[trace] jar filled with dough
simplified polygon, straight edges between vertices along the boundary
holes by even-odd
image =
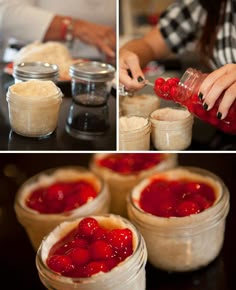
[[[8,88],[7,97],[6,99],[8,103],[9,119],[12,130],[17,134],[28,137],[44,137],[51,134],[56,129],[58,120],[59,111],[63,96],[61,91],[52,81],[30,80],[31,81],[20,82],[13,85]]]

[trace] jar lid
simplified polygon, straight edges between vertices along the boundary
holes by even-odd
[[[78,78],[82,80],[102,81],[106,81],[110,80],[114,78],[115,69],[112,65],[100,62],[94,61],[83,61],[74,64],[70,66],[70,76],[73,77]]]
[[[57,78],[59,73],[59,69],[57,65],[41,62],[23,62],[14,66],[13,76],[21,80],[36,79],[53,79]]]

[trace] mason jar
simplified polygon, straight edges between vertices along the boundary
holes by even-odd
[[[17,218],[20,224],[24,227],[35,250],[38,248],[44,236],[50,232],[55,226],[64,221],[70,220],[84,215],[101,214],[108,213],[110,209],[110,197],[107,185],[101,178],[87,169],[82,167],[63,167],[46,170],[41,172],[32,177],[22,184],[18,190],[16,196],[14,206]],[[70,210],[59,213],[42,213],[27,206],[26,201],[34,190],[41,188],[46,188],[55,183],[68,182],[73,182],[76,181],[86,181],[95,187],[97,191],[97,196],[82,205]]]
[[[182,108],[162,108],[154,111],[150,114],[151,128],[151,137],[152,143],[155,148],[159,150],[182,150],[186,149],[190,146],[192,139],[192,128],[194,119],[190,112]]]
[[[62,102],[62,97],[63,95],[61,91],[52,81],[30,80],[31,81],[20,82],[12,85],[8,88],[7,97],[6,99],[8,103],[9,119],[12,130],[18,134],[27,137],[44,137],[49,135],[56,130],[58,120],[60,107]]]
[[[133,115],[139,116],[147,118],[154,111],[160,107],[160,100],[156,95],[148,94],[140,94],[142,95],[125,96],[121,102],[121,108],[122,114],[126,116]]]
[[[58,79],[59,73],[59,69],[57,65],[43,62],[25,62],[14,65],[13,71],[13,75],[15,82],[15,83],[24,81],[28,81],[33,79],[42,80],[50,80],[56,83]]]
[[[57,227],[47,236],[43,240],[37,252],[36,260],[36,264],[41,282],[42,282],[47,289],[52,290],[70,290],[74,289],[87,290],[94,290],[98,289],[109,290],[145,290],[146,286],[146,278],[145,267],[147,259],[147,253],[145,243],[137,228],[127,220],[115,215],[105,215],[103,216],[92,216],[97,220],[99,224],[108,229],[111,228],[127,228],[131,230],[133,235],[133,254],[120,263],[110,271],[105,273],[101,272],[87,278],[72,278],[63,276],[53,271],[47,266],[46,261],[51,247],[59,240],[77,226],[81,218],[68,222],[64,222]]]
[[[126,151],[143,151],[150,150],[150,139],[151,127],[149,118],[146,118],[138,116],[121,116],[119,119],[119,150]]]
[[[168,170],[162,173],[158,173],[144,179],[135,186],[131,192],[127,202],[129,219],[135,224],[142,234],[147,245],[149,262],[155,267],[165,271],[171,271],[182,272],[195,270],[208,265],[218,256],[223,246],[226,221],[226,218],[229,211],[229,192],[225,184],[219,177],[208,171],[200,168],[190,167],[178,167],[172,170]],[[151,183],[159,180],[162,182],[160,186],[164,188],[163,181],[173,181],[173,184],[177,184],[181,179],[189,183],[189,187],[197,194],[198,189],[206,184],[214,190],[215,198],[214,202],[203,210],[188,214],[184,211],[184,215],[173,216],[168,214],[174,208],[164,199],[158,203],[165,214],[161,215],[153,212],[158,210],[153,208],[151,212],[143,209],[141,205],[141,195],[143,191],[149,187]],[[165,197],[169,194],[168,190],[181,196],[186,201],[190,195],[190,191],[180,192],[170,185],[166,188]],[[204,199],[198,196],[194,198],[200,204]],[[189,207],[190,212],[196,210],[190,202]],[[155,203],[154,194],[151,204]]]
[[[97,153],[92,158],[89,166],[92,171],[103,179],[108,185],[111,196],[111,212],[117,214],[127,217],[127,208],[126,199],[129,193],[136,184],[142,179],[155,173],[175,167],[178,163],[177,154],[171,153],[172,154],[164,153]]]
[[[82,61],[71,65],[70,70],[72,93],[72,103],[69,110],[69,114],[67,119],[66,130],[73,137],[81,139],[92,139],[97,136],[103,135],[109,127],[109,109],[107,101],[110,94],[111,82],[114,77],[115,72],[115,68],[109,64],[95,61]]]

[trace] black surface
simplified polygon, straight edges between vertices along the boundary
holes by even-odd
[[[41,290],[45,289],[40,282],[35,265],[35,254],[23,229],[17,221],[14,213],[13,204],[16,191],[20,184],[27,178],[47,168],[63,165],[80,165],[87,166],[91,156],[90,154],[67,154],[63,153],[47,154],[19,153],[5,154],[0,154],[0,187],[1,189],[0,200],[0,273],[1,289],[10,289]],[[223,179],[230,192],[230,211],[226,221],[226,228],[224,245],[220,255],[208,266],[200,270],[187,273],[168,273],[157,270],[148,263],[146,267],[147,286],[147,290],[236,290],[236,284],[235,276],[236,272],[235,248],[236,242],[235,224],[236,216],[236,199],[235,195],[236,181],[234,172],[234,168],[236,161],[236,154],[230,153],[194,153],[183,153],[179,155],[179,164],[184,165],[202,167],[215,173]]]
[[[71,95],[71,87],[70,82],[60,82],[58,85],[61,89],[64,95],[60,111],[57,129],[56,128],[55,132],[46,138],[41,139],[24,137],[13,132],[10,127],[6,97],[6,92],[10,84],[13,84],[13,78],[3,72],[4,64],[0,64],[0,150],[3,151],[7,150],[16,151],[52,151],[50,150],[61,151],[73,150],[80,151],[93,151],[116,150],[116,98],[111,94],[108,99],[109,121],[109,129],[101,136],[97,136],[92,140],[83,140],[74,138],[67,133],[65,129],[66,122],[72,100]]]

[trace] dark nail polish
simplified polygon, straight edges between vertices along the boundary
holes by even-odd
[[[220,121],[222,117],[222,113],[221,112],[217,112],[217,117]]]
[[[198,97],[201,101],[203,98],[203,94],[200,92],[198,96]]]
[[[208,106],[205,102],[203,105],[203,109],[207,111],[208,107]]]
[[[143,82],[144,80],[140,75],[137,79],[138,82]]]

